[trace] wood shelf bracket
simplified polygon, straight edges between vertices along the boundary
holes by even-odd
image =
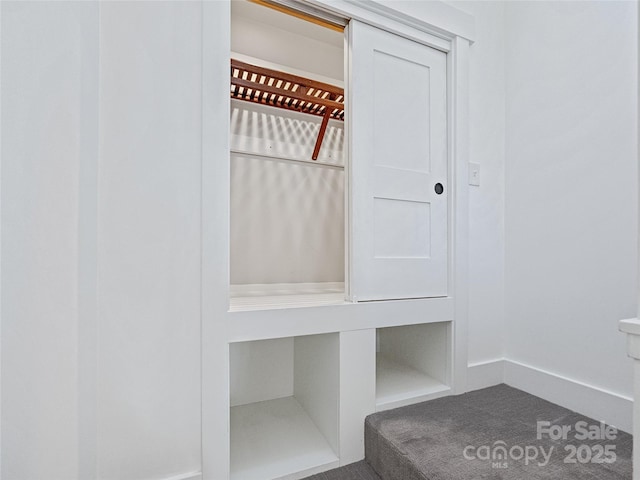
[[[231,59],[231,76],[230,93],[232,98],[318,116],[323,116],[311,160],[317,160],[327,128],[330,119],[344,121],[344,89],[336,86],[262,67]]]

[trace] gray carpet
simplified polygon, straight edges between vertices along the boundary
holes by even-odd
[[[631,479],[632,436],[623,432],[618,432],[615,440],[579,440],[577,422],[586,422],[586,426],[600,426],[598,422],[504,384],[458,396],[448,397],[375,414],[368,417],[365,423],[366,459],[383,480],[540,480],[545,479],[578,480],[614,480]],[[547,421],[554,425],[571,427],[566,439],[553,440],[546,434],[537,439],[537,421]],[[513,453],[502,460],[498,457],[486,459],[487,452],[494,453],[496,445],[505,445],[507,450]],[[588,460],[603,460],[606,445],[616,456],[615,462],[607,463],[595,463]],[[573,448],[580,449],[580,457],[574,456],[576,463],[566,463]],[[529,460],[519,457],[528,446],[532,458],[537,452],[538,458]],[[467,449],[467,459],[464,454],[467,446],[474,448]],[[545,461],[543,451],[549,460]]]
[[[587,426],[600,426],[598,422],[559,406],[505,385],[501,385],[457,396],[452,396],[374,414],[365,420],[366,462],[360,462],[311,477],[308,480],[550,480],[630,480],[632,476],[631,456],[632,452],[632,436],[619,430],[615,439],[579,439],[576,423],[585,421]],[[546,421],[557,426],[571,426],[566,439],[552,440],[547,433],[537,438],[537,421]],[[501,452],[495,446],[506,445],[507,457],[485,459],[487,453]],[[605,457],[605,448],[616,453],[616,460],[608,463],[595,463]],[[528,448],[530,458],[537,454],[535,459],[518,458]],[[572,458],[576,463],[565,463]],[[569,457],[573,450],[577,455]]]

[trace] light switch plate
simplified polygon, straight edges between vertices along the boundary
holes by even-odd
[[[480,184],[480,165],[476,163],[469,163],[469,185],[475,186],[479,186]]]

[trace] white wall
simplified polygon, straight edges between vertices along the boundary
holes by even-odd
[[[98,391],[98,478],[120,480],[154,479],[200,470],[200,263],[201,103],[201,5],[196,2],[108,2],[101,5],[100,40],[101,85],[98,250],[98,304],[99,318],[97,387]]]
[[[504,321],[504,221],[505,115],[504,2],[490,1],[455,1],[450,3],[455,7],[474,15],[476,24],[476,41],[470,48],[470,84],[469,99],[470,161],[481,166],[480,186],[471,186],[469,194],[469,297],[468,340],[469,388],[477,388],[500,381],[501,359],[504,355],[505,326]]]
[[[95,136],[97,90],[84,82],[97,73],[97,3],[42,3],[2,2],[2,79],[2,333],[2,470],[0,474],[5,480],[38,479],[67,480],[77,478],[80,421],[78,416],[79,402],[83,398],[79,386],[79,277],[83,266],[79,264],[79,182],[81,162],[96,162],[94,151],[85,141]]]
[[[200,470],[200,292],[201,6],[197,3],[2,2],[2,432],[2,478],[13,480],[32,479],[158,479]]]
[[[636,53],[637,17],[633,2],[449,2],[475,15],[477,38],[470,51],[470,161],[481,165],[481,186],[470,188],[469,263],[469,388],[479,388],[502,380],[593,416],[630,426],[631,366],[625,355],[624,339],[617,331],[616,320],[634,315],[636,300],[636,170]]]
[[[637,6],[635,2],[511,2],[506,5],[506,238],[506,314],[508,330],[507,358],[567,379],[563,391],[545,392],[554,400],[576,409],[596,408],[586,413],[605,418],[614,414],[609,407],[595,408],[596,391],[590,390],[586,403],[567,389],[574,380],[618,395],[632,396],[632,364],[626,357],[624,336],[617,331],[617,320],[635,316],[637,297],[637,54]],[[544,393],[545,379],[533,376],[525,387],[535,392]],[[626,405],[624,415],[630,422],[630,405]]]

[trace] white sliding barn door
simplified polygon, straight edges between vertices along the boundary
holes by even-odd
[[[351,193],[351,297],[357,301],[447,296],[447,274],[448,206],[446,54],[423,45],[353,20],[349,25],[350,51]]]

